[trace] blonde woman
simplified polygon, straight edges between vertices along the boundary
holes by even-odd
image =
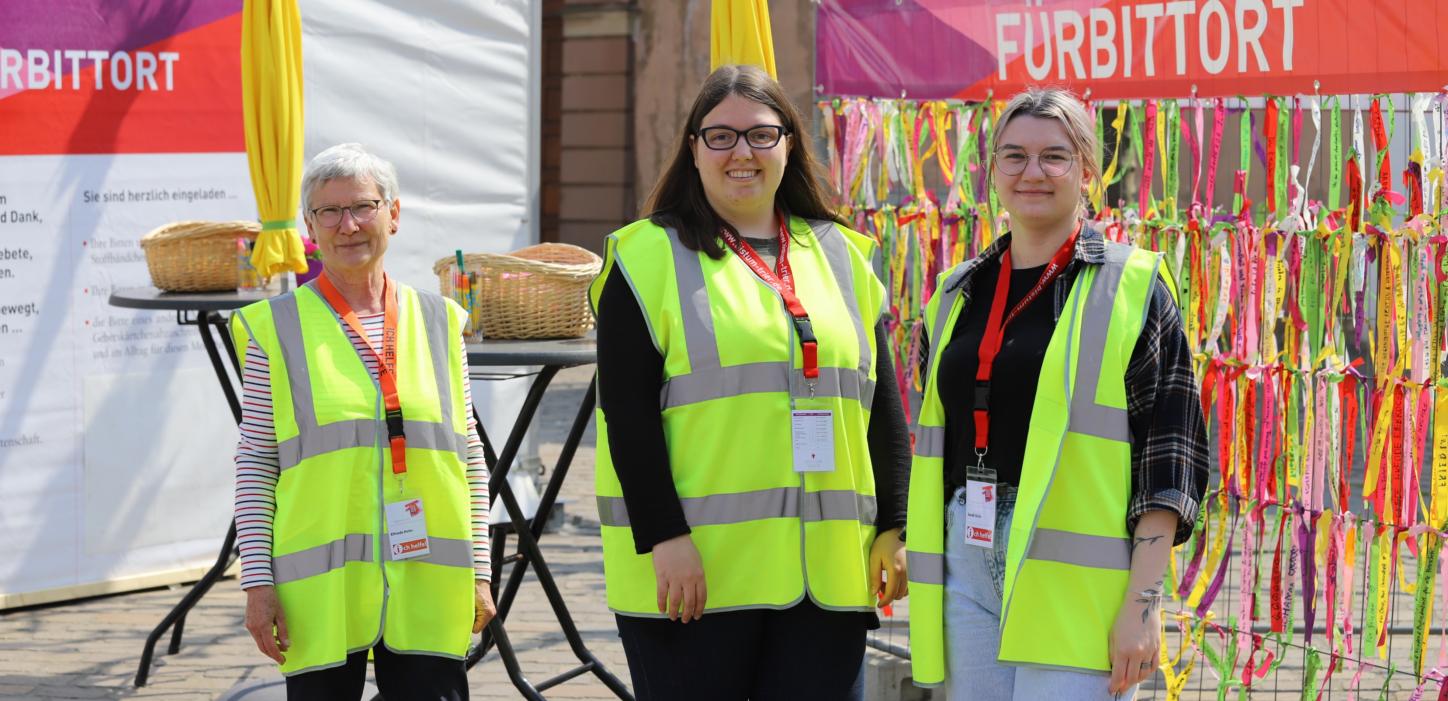
[[[1009,217],[1009,231],[975,258],[944,274],[926,313],[926,334],[934,349],[925,362],[926,390],[915,442],[908,519],[913,664],[917,683],[947,686],[949,699],[1126,699],[1156,669],[1163,576],[1171,546],[1188,537],[1207,478],[1208,443],[1180,313],[1154,253],[1107,241],[1085,218],[1084,195],[1101,173],[1094,128],[1084,104],[1065,91],[1032,89],[1012,99],[997,120],[991,164],[991,183]]]

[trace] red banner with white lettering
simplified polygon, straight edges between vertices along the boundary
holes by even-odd
[[[1209,96],[1313,93],[1336,94],[1439,91],[1448,86],[1448,19],[1448,3],[1413,0],[1214,0],[1151,2],[1127,0],[822,0],[818,14],[816,76],[824,94],[923,99],[955,98],[973,100],[1004,98],[1030,85],[1058,85],[1099,98],[1185,97],[1190,95]]]

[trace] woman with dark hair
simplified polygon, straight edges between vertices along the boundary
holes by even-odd
[[[841,225],[830,208],[800,117],[776,82],[756,67],[724,66],[709,76],[694,103],[673,157],[646,206],[649,216],[608,236],[605,266],[590,290],[598,319],[599,432],[596,477],[609,606],[615,613],[639,699],[857,699],[866,630],[879,625],[873,609],[906,595],[902,541],[909,454],[903,412],[881,324],[884,290],[873,270],[874,241]]]

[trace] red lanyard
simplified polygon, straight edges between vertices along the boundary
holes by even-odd
[[[789,236],[785,218],[782,213],[776,215],[780,221],[779,234],[779,251],[776,265],[777,273],[769,268],[756,251],[745,241],[726,228],[721,230],[721,235],[725,242],[754,273],[780,295],[790,314],[801,343],[803,372],[806,378],[815,379],[819,376],[817,340],[813,332],[809,316],[795,293],[792,273],[788,263],[788,246]]]
[[[380,352],[371,343],[355,312],[341,295],[324,271],[318,278],[318,285],[324,297],[328,302],[373,354],[378,364],[378,381],[383,395],[389,443],[392,456],[392,471],[400,476],[407,471],[405,452],[406,444],[402,411],[395,373],[397,349],[398,307],[396,286],[388,277],[384,276],[384,315],[383,346]]]
[[[990,382],[993,362],[1001,347],[1005,328],[1063,272],[1073,256],[1081,225],[1078,221],[1076,229],[1055,254],[1032,289],[1006,315],[1005,306],[1010,287],[1011,261],[1009,247],[1002,255],[994,296],[984,335],[979,347],[973,410],[976,452],[982,463],[988,448]]]

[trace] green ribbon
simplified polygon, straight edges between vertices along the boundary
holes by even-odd
[[[1244,191],[1248,190],[1246,185],[1250,182],[1251,164],[1251,109],[1244,109],[1239,117],[1239,169],[1245,174]],[[1243,195],[1234,193],[1233,213],[1240,213],[1243,205]]]
[[[1301,287],[1297,302],[1301,313],[1308,327],[1304,341],[1308,343],[1309,359],[1315,361],[1322,346],[1322,262],[1323,258],[1322,243],[1313,230],[1302,233],[1303,253],[1300,282]],[[1311,397],[1310,382],[1308,392]]]
[[[1279,503],[1286,504],[1290,503],[1289,481],[1295,481],[1300,478],[1302,453],[1300,431],[1303,421],[1300,415],[1299,388],[1298,376],[1288,373],[1284,378],[1284,400],[1287,406],[1286,419],[1286,431],[1287,443],[1283,463],[1284,472],[1279,474],[1278,487],[1278,495]],[[1291,530],[1284,532],[1284,539],[1292,539]],[[1287,528],[1287,521],[1284,520],[1283,529]]]
[[[1414,674],[1421,676],[1423,672],[1422,654],[1424,646],[1424,637],[1431,623],[1428,610],[1432,600],[1435,575],[1437,571],[1440,545],[1438,536],[1434,533],[1428,533],[1424,547],[1420,548],[1417,588],[1414,603],[1414,624],[1412,658]]]
[[[1328,207],[1329,211],[1337,211],[1340,207],[1340,193],[1343,175],[1343,157],[1341,145],[1341,108],[1338,97],[1334,96],[1332,100],[1332,111],[1331,115],[1328,140],[1329,148],[1329,176]]]
[[[1163,197],[1169,202],[1167,217],[1168,221],[1176,221],[1178,212],[1177,206],[1179,181],[1178,165],[1179,161],[1181,134],[1180,124],[1181,108],[1179,100],[1169,100],[1164,103],[1167,107],[1165,115],[1166,156],[1163,163],[1164,173],[1164,190]]]
[[[952,182],[961,194],[960,201],[963,209],[967,210],[975,204],[974,179],[966,174],[974,172],[968,168],[968,164],[979,159],[975,148],[967,148],[977,143],[974,134],[967,129],[975,109],[963,106],[955,110],[957,142]],[[972,159],[972,154],[978,158]]]
[[[1144,157],[1145,141],[1143,137],[1143,126],[1142,121],[1144,117],[1145,101],[1140,108],[1142,112],[1138,113],[1137,108],[1129,103],[1128,108],[1129,121],[1131,126],[1136,162],[1138,169],[1144,167]],[[1149,188],[1149,183],[1142,185]],[[1139,213],[1144,217],[1145,213]]]
[[[995,120],[993,116],[993,110],[989,103],[983,103],[984,116],[982,120],[982,128],[986,130],[986,146],[983,158],[993,159],[994,149],[994,136]],[[988,205],[993,235],[998,238],[1002,233],[994,229],[995,221],[1000,210],[999,199],[994,187],[988,187]]]
[[[1305,653],[1304,671],[1303,675],[1304,685],[1300,700],[1305,701],[1313,701],[1317,698],[1318,682],[1316,676],[1321,666],[1321,661],[1319,653],[1316,649],[1308,647]]]
[[[297,229],[297,220],[293,217],[292,219],[264,221],[261,222],[261,230],[264,231],[276,230]]]
[[[1387,675],[1385,678],[1383,686],[1380,691],[1378,701],[1389,701],[1389,690],[1391,687],[1391,681],[1397,670],[1396,663],[1390,662]]]
[[[1363,656],[1367,656],[1369,650],[1376,650],[1379,627],[1377,604],[1379,587],[1383,585],[1380,578],[1374,550],[1380,550],[1380,541],[1376,526],[1372,526],[1373,533],[1364,539],[1366,550],[1364,562],[1368,570],[1368,591],[1365,603],[1365,618],[1361,638]]]
[[[1290,209],[1290,202],[1287,194],[1290,169],[1289,159],[1291,155],[1292,135],[1291,108],[1285,98],[1274,98],[1278,104],[1277,149],[1275,164],[1275,172],[1271,174],[1277,208],[1276,216],[1279,221],[1286,218]]]

